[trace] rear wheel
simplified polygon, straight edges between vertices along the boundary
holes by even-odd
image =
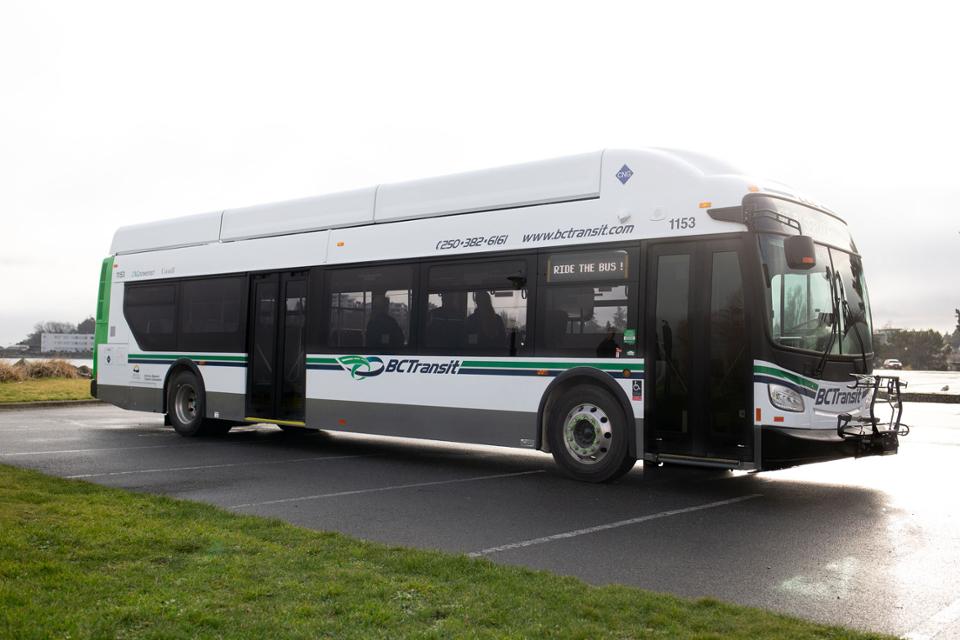
[[[187,437],[221,435],[229,431],[232,426],[229,422],[204,418],[205,404],[202,389],[198,377],[191,371],[183,370],[174,374],[168,386],[167,399],[168,418],[171,425],[178,434]]]
[[[564,472],[578,480],[592,482],[607,482],[619,478],[634,466],[636,459],[629,455],[627,420],[620,405],[610,393],[596,385],[579,385],[566,392],[550,413],[547,433],[551,450],[555,460]]]

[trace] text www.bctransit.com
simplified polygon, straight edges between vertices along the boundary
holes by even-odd
[[[523,243],[556,240],[577,239],[581,238],[623,235],[632,233],[634,229],[634,224],[611,226],[604,224],[605,225],[587,228],[576,228],[572,227],[565,229],[557,229],[553,231],[523,234]]]
[[[578,228],[570,227],[566,229],[557,228],[551,231],[522,234],[522,243],[532,243],[548,241],[625,235],[633,233],[635,226],[631,224],[612,226],[606,224],[598,226],[585,228]],[[441,251],[487,247],[494,247],[506,245],[510,239],[508,234],[489,235],[442,239],[436,242],[436,250]]]

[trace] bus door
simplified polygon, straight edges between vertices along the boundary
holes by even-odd
[[[305,357],[307,285],[307,271],[253,275],[251,280],[249,336],[247,417],[296,423],[302,423],[304,419],[305,395]]]
[[[696,242],[666,242],[651,244],[647,256],[645,361],[647,395],[645,401],[646,446],[649,453],[750,462],[753,458],[751,362],[744,304],[743,280],[738,240],[711,240]]]

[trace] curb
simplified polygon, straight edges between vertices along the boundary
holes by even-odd
[[[98,404],[104,403],[98,399],[90,399],[88,400],[43,401],[29,402],[7,403],[0,403],[0,411],[9,410],[20,410],[38,408],[71,407]]]
[[[930,393],[908,393],[901,392],[901,402],[941,403],[956,404],[960,404],[960,394]]]

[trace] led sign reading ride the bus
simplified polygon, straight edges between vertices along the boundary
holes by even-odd
[[[567,254],[556,254],[549,257],[547,267],[547,281],[552,283],[563,282],[577,282],[601,280],[625,280],[629,277],[628,266],[628,255],[626,251],[604,251],[598,252]]]

